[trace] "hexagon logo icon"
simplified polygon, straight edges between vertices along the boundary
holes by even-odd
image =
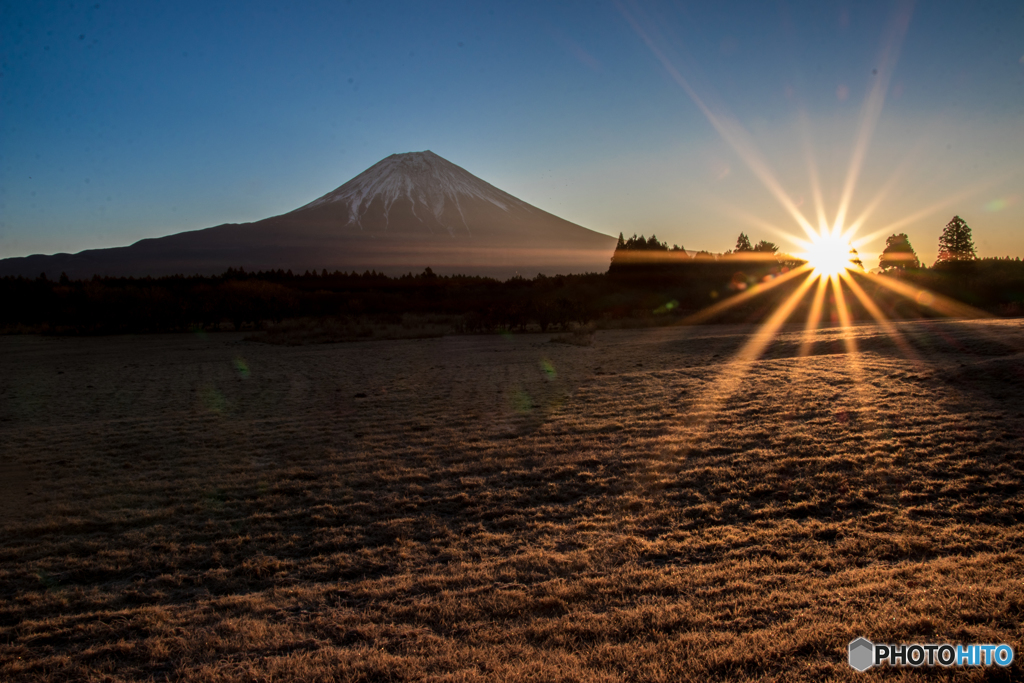
[[[870,668],[873,664],[874,645],[863,637],[859,637],[848,644],[848,661],[850,666],[854,669],[861,672],[865,671]]]

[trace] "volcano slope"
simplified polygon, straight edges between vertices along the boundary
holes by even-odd
[[[219,275],[229,268],[243,268],[249,272],[264,270],[381,272],[390,275],[422,272],[427,266],[437,273],[511,277],[606,271],[617,240],[545,212],[497,188],[428,150],[389,156],[331,192],[291,212],[252,223],[224,225],[140,241],[128,247],[89,250],[74,254],[38,255],[0,260],[0,276],[37,277],[41,272],[56,280],[63,272],[73,279],[88,279],[94,275],[111,276]]]
[[[238,335],[93,338],[0,337],[0,442],[4,443],[0,572],[0,678],[7,680],[331,681],[336,680],[860,680],[846,662],[846,643],[861,635],[875,642],[1011,643],[1018,651],[1024,635],[1024,462],[1024,328],[1019,321],[901,323],[902,347],[873,325],[818,331],[806,358],[798,358],[800,332],[784,332],[756,362],[732,362],[752,330],[729,326],[598,332],[591,347],[549,343],[546,335],[463,337],[291,347],[244,343]],[[1020,658],[1008,670],[947,670],[952,680],[1022,678]],[[908,679],[916,672],[894,669],[892,678]]]

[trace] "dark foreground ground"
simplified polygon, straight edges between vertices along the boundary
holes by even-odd
[[[0,680],[124,681],[533,680],[857,680],[916,677],[924,671],[886,670],[857,674],[846,664],[846,644],[859,635],[876,642],[1010,643],[1019,653],[1011,670],[957,669],[940,673],[955,680],[1021,679],[1024,669],[1024,324],[1005,321],[899,323],[900,344],[875,325],[819,331],[803,358],[799,331],[789,330],[756,361],[732,362],[753,329],[725,326],[598,332],[590,346],[548,343],[549,335],[463,337],[289,347],[243,342],[241,335],[78,338],[0,337]]]

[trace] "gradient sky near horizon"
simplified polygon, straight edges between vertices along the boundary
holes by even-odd
[[[980,256],[1024,256],[1024,2],[1000,2],[500,2],[113,2],[2,2],[0,12],[0,258],[124,245],[145,238],[286,213],[326,193],[391,153],[429,149],[507,192],[566,219],[608,234],[652,234],[695,251],[732,249],[739,231],[796,250],[785,234],[803,235],[785,201],[817,223],[811,169],[815,168],[827,217],[832,222],[849,189],[848,220],[869,210],[859,235],[878,234],[860,249],[870,269],[890,232],[906,232],[923,260],[932,262],[943,226],[957,213],[971,225]]]

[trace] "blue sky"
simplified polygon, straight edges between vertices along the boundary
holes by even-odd
[[[867,142],[847,214],[858,217],[887,186],[858,233],[907,232],[922,258],[931,261],[942,226],[957,212],[971,225],[981,255],[1024,254],[1024,2],[724,2],[720,3],[544,2],[99,2],[1,2],[0,7],[0,257],[123,245],[138,239],[285,213],[333,189],[390,153],[429,149],[542,209],[604,233],[652,233],[689,249],[728,250],[740,230],[791,247],[782,233],[800,233],[794,218],[766,185],[764,171],[811,222],[815,213],[807,150],[815,162],[828,221],[835,219],[858,138]],[[874,111],[864,105],[881,78],[884,101]],[[866,255],[881,249],[884,234],[862,246]],[[733,144],[716,129],[709,116],[732,132]],[[874,122],[870,136],[859,135],[865,121]]]

